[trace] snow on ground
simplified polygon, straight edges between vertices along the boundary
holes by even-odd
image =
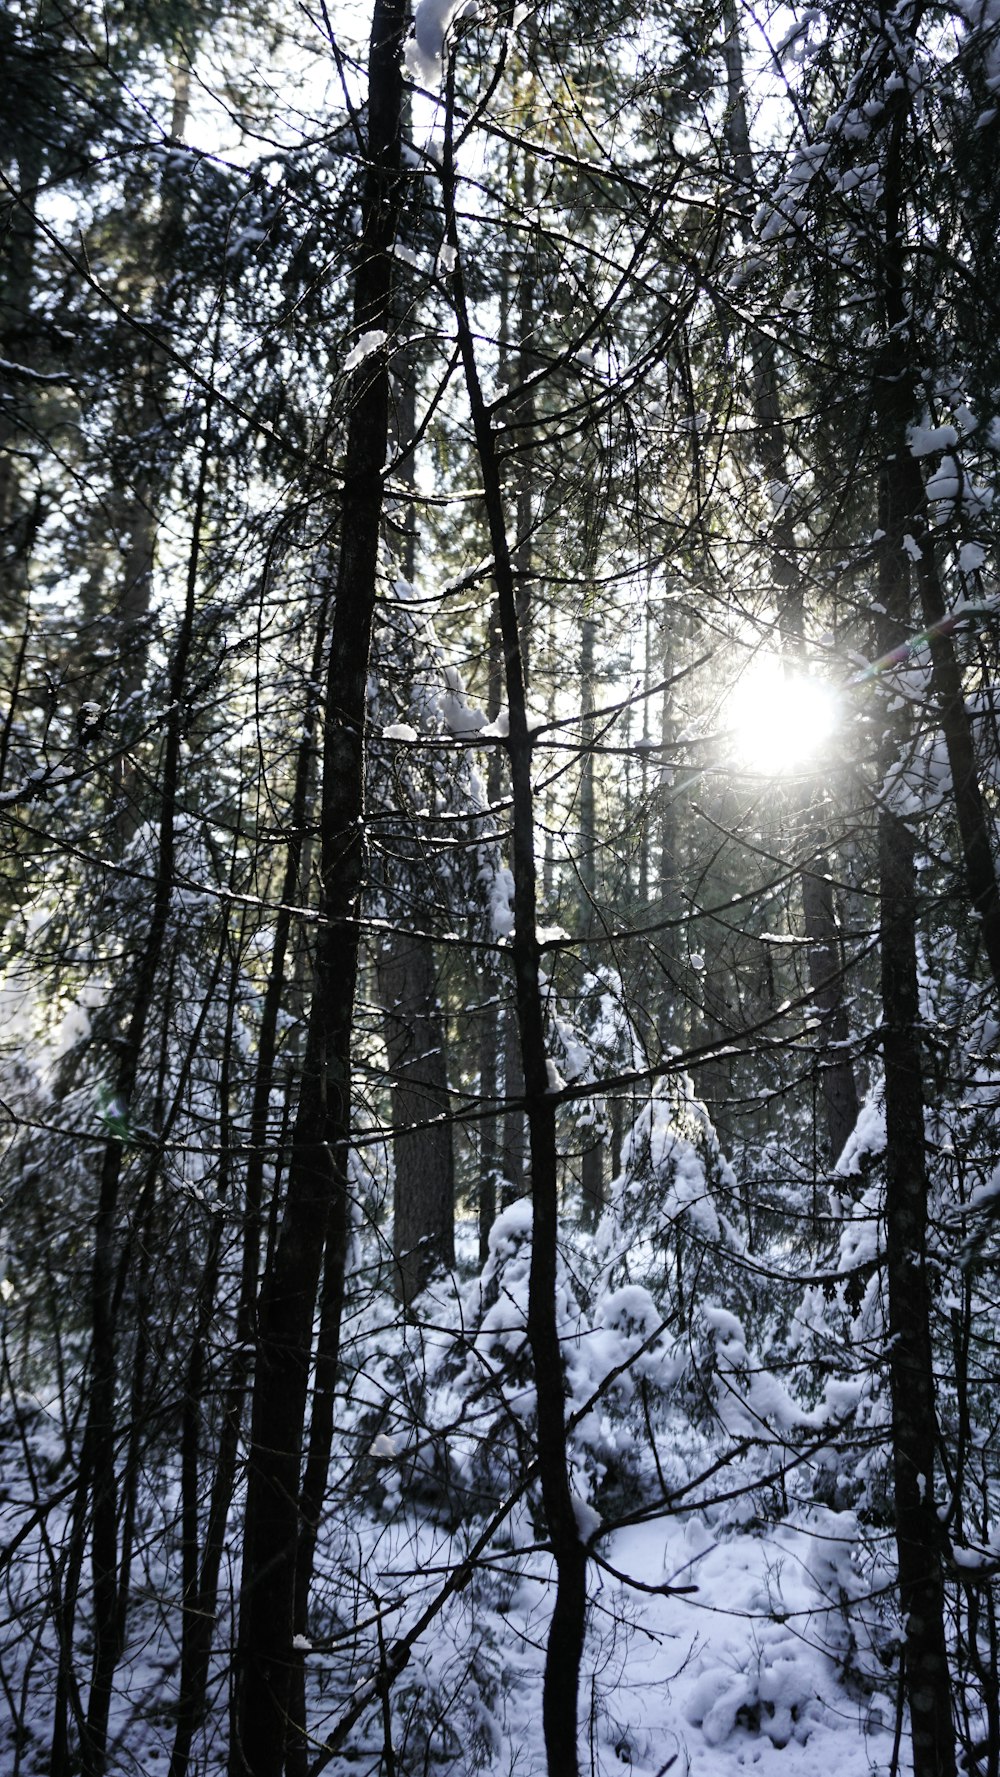
[[[630,1587],[606,1570],[592,1567],[590,1626],[581,1693],[580,1768],[590,1775],[630,1771],[638,1777],[660,1777],[666,1768],[695,1777],[738,1777],[750,1768],[764,1777],[861,1777],[889,1771],[892,1755],[892,1705],[887,1688],[873,1692],[863,1676],[867,1662],[842,1609],[846,1595],[859,1592],[849,1553],[854,1541],[854,1515],[812,1510],[799,1526],[716,1534],[699,1512],[623,1528],[600,1545],[608,1566],[649,1586],[697,1587],[692,1593],[658,1596]],[[447,1607],[418,1647],[396,1686],[399,1770],[443,1768],[545,1777],[541,1723],[541,1682],[552,1593],[550,1560],[536,1551],[516,1552],[517,1534],[508,1560]],[[391,1524],[370,1523],[357,1541],[387,1606],[384,1634],[389,1641],[417,1614],[460,1549],[427,1522],[402,1514]],[[356,1769],[359,1748],[375,1749],[381,1730],[374,1710],[348,1758],[331,1762],[337,1777]],[[331,1727],[344,1705],[343,1692],[327,1696]],[[908,1769],[905,1739],[900,1771]]]
[[[878,1656],[877,1631],[866,1640],[866,1597],[884,1578],[851,1513],[793,1504],[783,1523],[742,1527],[698,1510],[621,1528],[597,1543],[606,1566],[592,1565],[590,1623],[580,1698],[580,1768],[591,1777],[628,1770],[638,1777],[660,1777],[668,1768],[683,1777],[870,1777],[890,1771],[894,1687]],[[552,1598],[551,1558],[534,1546],[530,1514],[522,1504],[493,1541],[490,1559],[424,1632],[392,1693],[397,1771],[495,1772],[505,1777],[545,1777],[540,1688]],[[449,1569],[466,1553],[471,1529],[442,1527],[417,1499],[388,1487],[382,1501],[339,1515],[322,1540],[316,1613],[306,1659],[313,1730],[322,1738],[379,1668],[378,1617],[388,1646],[436,1595]],[[113,1715],[114,1770],[123,1777],[150,1777],[169,1756],[176,1668],[176,1608],[163,1574],[154,1568],[143,1576]],[[24,1777],[44,1769],[48,1732],[41,1690],[50,1698],[55,1652],[33,1622],[45,1571],[45,1551],[35,1535],[20,1548],[3,1642],[8,1681],[14,1676],[15,1642],[40,1682],[30,1746],[22,1748]],[[326,1767],[333,1777],[377,1767],[384,1728],[375,1698],[343,1749]],[[224,1770],[226,1660],[215,1662],[211,1751],[196,1769],[214,1776]],[[49,1534],[60,1538],[68,1500],[49,1515]],[[87,1656],[81,1637],[78,1675],[86,1683]],[[662,1585],[697,1589],[660,1595],[647,1589]],[[4,1537],[19,1515],[8,1498]],[[0,1730],[0,1770],[12,1748]],[[905,1733],[899,1770],[909,1769]]]
[[[734,1462],[715,1481],[718,1502],[601,1532],[597,1509],[581,1499],[584,1528],[597,1539],[590,1571],[590,1618],[580,1693],[580,1760],[587,1777],[630,1771],[640,1777],[743,1777],[885,1777],[892,1766],[895,1638],[890,1531],[809,1499],[776,1492],[734,1454]],[[384,1769],[384,1721],[374,1686],[383,1654],[432,1604],[518,1470],[509,1463],[519,1448],[531,1402],[523,1380],[527,1207],[518,1203],[497,1220],[488,1270],[456,1293],[441,1288],[424,1325],[403,1331],[392,1306],[375,1295],[356,1339],[358,1366],[345,1389],[328,1511],[321,1532],[305,1662],[311,1727],[318,1740],[333,1731],[359,1695],[369,1701],[338,1754],[323,1767],[334,1777]],[[433,1616],[392,1688],[393,1754],[397,1773],[546,1777],[540,1693],[554,1590],[552,1560],[536,1543],[538,1502],[525,1493],[494,1532],[469,1582]],[[19,1439],[0,1435],[0,1546],[17,1537],[39,1496],[51,1498],[45,1525],[29,1526],[6,1573],[0,1663],[9,1694],[28,1699],[19,1777],[38,1777],[47,1766],[57,1651],[47,1603],[51,1552],[68,1546],[72,1480],[65,1467],[58,1403],[21,1402],[35,1473],[27,1479]],[[180,1520],[176,1455],[164,1449],[141,1497],[133,1606],[112,1716],[114,1777],[150,1777],[169,1763],[178,1672],[179,1596],[168,1559]],[[570,1380],[580,1401],[656,1315],[645,1290],[627,1284],[604,1296],[585,1340],[570,1338],[581,1312],[561,1284]],[[207,1743],[196,1750],[196,1777],[223,1777],[233,1598],[240,1550],[235,1537],[227,1553]],[[673,1486],[707,1472],[713,1454],[680,1402],[657,1419],[657,1463]],[[609,1432],[577,1452],[576,1483],[585,1488],[605,1476],[597,1508],[616,1509],[611,1464],[631,1432],[626,1400],[617,1402],[618,1444]],[[716,1307],[709,1318],[734,1363],[743,1329],[735,1316]],[[74,1652],[81,1687],[89,1685],[88,1593]],[[656,1495],[643,1464],[621,1462],[634,1487],[627,1506]],[[15,1770],[13,1733],[0,1720],[0,1774]],[[656,1347],[634,1366],[635,1377],[656,1371]],[[898,1770],[910,1769],[905,1730]],[[472,1224],[459,1233],[472,1250]]]
[[[818,1588],[813,1570],[818,1539],[784,1527],[765,1536],[742,1533],[716,1540],[700,1514],[684,1523],[675,1519],[623,1530],[611,1540],[610,1564],[650,1584],[660,1580],[699,1587],[691,1596],[644,1597],[633,1609],[636,1623],[609,1697],[609,1709],[621,1722],[619,1737],[632,1772],[657,1773],[675,1746],[679,1770],[712,1777],[753,1767],[763,1776],[810,1777],[835,1771],[842,1777],[889,1767],[892,1743],[884,1700],[861,1696],[852,1703],[842,1680],[842,1618]]]

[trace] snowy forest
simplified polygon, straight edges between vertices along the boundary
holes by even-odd
[[[340,0],[7,0],[0,23],[0,1763],[2,1777],[614,1777],[1000,1776],[1000,504],[1000,0],[647,0]]]

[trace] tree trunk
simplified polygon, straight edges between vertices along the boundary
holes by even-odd
[[[536,1383],[538,1462],[543,1503],[556,1570],[556,1597],[548,1635],[543,1690],[543,1730],[550,1777],[578,1777],[577,1700],[586,1615],[586,1551],[579,1535],[569,1482],[563,1366],[556,1309],[558,1200],[555,1100],[549,1088],[537,928],[531,734],[528,726],[517,595],[492,418],[482,394],[460,260],[451,279],[459,343],[483,485],[502,633],[508,705],[513,814],[514,931],[512,948],[529,1139],[533,1220],[527,1331]],[[454,81],[449,74],[448,107],[442,170],[448,241],[458,257],[453,136]]]
[[[886,1251],[894,1493],[905,1686],[911,1721],[914,1777],[953,1777],[955,1753],[944,1615],[945,1603],[941,1553],[942,1531],[935,1504],[934,1481],[937,1427],[926,1242],[928,1189],[916,942],[916,879],[913,835],[884,795],[879,817],[880,922],[886,1126]],[[902,542],[912,522],[909,495],[898,470],[908,392],[902,355],[906,349],[899,329],[888,328],[876,370],[876,404],[884,453],[879,492],[879,602],[884,613],[879,650],[887,654],[904,640],[912,622],[908,556]],[[885,218],[884,297],[890,314],[902,296],[900,252],[903,110],[892,121],[884,190]],[[879,758],[884,783],[910,744],[903,699],[891,715]]]
[[[534,346],[537,300],[537,258],[535,241],[536,171],[534,157],[530,154],[516,157],[514,165],[522,167],[523,187],[521,206],[526,222],[525,250],[518,277],[516,372],[518,391],[511,407],[511,428],[514,438],[515,538],[512,556],[524,683],[527,688],[531,680],[532,586],[534,571],[534,440],[538,414],[532,377],[538,362]],[[527,97],[523,105],[515,98],[517,113],[526,131],[530,121],[532,74],[526,73]]]
[[[391,930],[380,941],[377,952],[377,980],[382,1005],[391,1089],[395,1186],[393,1204],[393,1247],[396,1295],[407,1308],[437,1264],[454,1264],[454,1170],[443,1015],[438,998],[433,946],[428,938]]]
[[[66,1589],[67,1612],[62,1657],[70,1661],[76,1582],[73,1572],[80,1548],[79,1534],[89,1489],[92,1504],[91,1557],[94,1597],[94,1642],[89,1699],[83,1735],[82,1764],[86,1777],[102,1777],[106,1762],[106,1745],[113,1680],[121,1650],[123,1606],[118,1569],[118,1476],[116,1454],[118,1354],[115,1250],[119,1199],[126,1137],[117,1133],[105,1144],[100,1179],[91,1283],[92,1357],[87,1417]],[[132,1109],[172,897],[185,686],[194,629],[195,602],[212,432],[211,405],[206,411],[188,566],[185,604],[171,665],[155,884],[148,931],[138,970],[131,1013],[115,1081],[115,1101],[126,1128]],[[59,1773],[67,1756],[64,1709],[71,1683],[61,1678],[53,1742],[52,1771]]]
[[[31,327],[36,255],[36,201],[44,170],[43,138],[29,131],[20,150],[17,164],[19,196],[0,211],[3,249],[0,289],[0,354],[5,360],[31,368],[32,357],[38,354]],[[19,633],[23,624],[23,601],[27,586],[28,560],[40,513],[32,496],[25,502],[19,465],[20,452],[12,448],[20,431],[17,412],[20,401],[5,399],[0,402],[0,620],[9,636]]]
[[[525,1176],[528,1154],[528,1133],[524,1107],[525,1085],[516,998],[516,980],[512,984],[509,969],[504,969],[500,978],[506,989],[502,1020],[504,1052],[504,1094],[505,1108],[502,1120],[502,1203],[505,1208],[520,1198],[526,1190]]]
[[[178,1712],[168,1777],[186,1777],[194,1735],[205,1719],[207,1683],[218,1601],[218,1587],[230,1506],[236,1478],[240,1435],[249,1380],[258,1284],[265,1166],[269,1149],[271,1099],[275,1076],[279,1016],[286,977],[286,960],[291,931],[291,912],[299,891],[307,801],[314,757],[317,695],[312,689],[303,733],[298,745],[292,802],[288,817],[288,842],[259,1031],[250,1119],[250,1145],[245,1178],[240,1281],[233,1352],[229,1370],[197,1584],[183,1617]],[[329,601],[323,597],[317,619],[309,679],[310,688],[319,685],[325,653]]]
[[[817,1063],[823,1095],[829,1161],[835,1164],[857,1123],[859,1108],[856,1078],[849,1048],[851,1034],[843,990],[843,950],[832,884],[829,875],[808,867],[801,875],[803,922],[808,943],[808,967],[812,997],[820,1019]],[[812,826],[811,838],[818,831]]]
[[[592,748],[593,729],[596,620],[586,613],[582,620],[580,654],[580,686],[583,754],[579,793],[579,830],[577,870],[580,892],[580,931],[584,940],[592,935],[596,924],[598,887],[594,759]],[[581,1155],[581,1214],[584,1227],[596,1228],[604,1206],[604,1147],[603,1134],[599,1124],[597,1130],[581,1128],[584,1144]],[[587,959],[587,947],[584,943],[583,956]]]
[[[300,1471],[317,1292],[324,1248],[342,1265],[349,1221],[347,1154],[350,1125],[351,1035],[359,944],[357,919],[364,878],[364,732],[383,505],[383,471],[389,434],[389,375],[381,351],[354,369],[345,467],[335,611],[326,683],[321,813],[321,923],[317,943],[315,978],[283,1215],[261,1292],[230,1761],[232,1773],[281,1777],[289,1715],[300,1522]],[[399,176],[402,88],[399,51],[406,18],[400,0],[375,0],[370,49],[367,158],[354,310],[355,333],[392,331],[392,253],[401,201]],[[336,1369],[336,1351],[325,1340],[326,1367]],[[331,1277],[323,1293],[336,1295],[343,1280]]]
[[[489,953],[483,965],[481,995],[482,1003],[479,1048],[480,1095],[485,1105],[499,1101],[502,1069],[501,1036],[504,1019],[501,1006],[502,976],[493,955]],[[502,1176],[500,1121],[496,1115],[488,1112],[481,1120],[479,1167],[479,1258],[481,1267],[488,1257],[490,1232],[497,1213],[498,1186]],[[490,723],[495,722],[502,703],[503,667],[499,614],[492,603],[488,615],[487,712]],[[503,756],[500,747],[494,746],[490,751],[487,773],[487,801],[491,808],[499,805],[503,787]]]
[[[438,992],[438,976],[433,942],[426,936],[390,928],[376,948],[376,972],[390,1076],[395,1184],[393,1210],[394,1288],[402,1307],[408,1307],[437,1264],[454,1264],[454,1165],[445,1022]],[[405,350],[394,358],[392,436],[397,453],[396,478],[412,495],[415,491],[415,456],[410,447],[416,431],[416,363],[412,350]],[[407,906],[419,906],[427,897],[425,852],[409,832],[400,832],[395,841],[404,893],[394,895],[386,911],[391,921],[404,917]],[[416,537],[412,499],[402,502],[402,565],[406,581],[413,582],[416,565]],[[401,289],[396,308],[403,312],[412,292]],[[409,129],[409,96],[403,128]]]
[[[113,670],[106,681],[103,694],[113,699],[127,740],[131,706],[145,679],[150,643],[150,614],[160,513],[169,487],[170,463],[162,461],[166,431],[164,421],[170,362],[162,345],[154,338],[149,341],[149,357],[141,377],[139,406],[126,422],[136,438],[155,440],[151,460],[139,466],[131,492],[122,499],[122,530],[121,573],[111,626]],[[183,220],[180,190],[175,178],[161,184],[161,210],[154,252],[156,283],[150,305],[151,325],[168,337],[171,317],[165,312],[175,254],[182,243]],[[111,767],[115,794],[115,825],[119,847],[124,847],[140,825],[141,810],[136,797],[136,773],[125,743]],[[190,99],[190,68],[183,61],[172,68],[171,138],[179,142],[184,138]],[[93,691],[101,695],[99,680]]]
[[[942,1532],[935,1503],[934,1476],[937,1430],[926,1244],[927,1190],[915,935],[916,900],[913,838],[904,822],[886,808],[879,817],[883,1023],[886,1129],[886,1251],[895,1522],[906,1695],[910,1710],[914,1777],[952,1777],[955,1767],[950,1682],[944,1626],[944,1591],[941,1558]]]
[[[991,838],[992,823],[983,797],[970,720],[966,706],[961,671],[947,625],[947,613],[928,516],[925,487],[920,467],[908,451],[904,427],[900,426],[898,448],[889,469],[907,528],[921,554],[916,569],[921,621],[929,635],[932,689],[951,771],[953,797],[969,899],[981,922],[982,939],[996,994],[1000,999],[1000,896]]]
[[[479,1091],[484,1113],[479,1120],[480,1140],[479,1150],[478,1207],[479,1265],[485,1265],[489,1252],[489,1238],[497,1212],[499,1182],[501,1177],[498,1121],[495,1112],[485,1108],[498,1101],[500,1092],[498,1031],[499,1027],[499,977],[487,959],[480,974]]]
[[[532,584],[534,569],[533,443],[537,417],[535,397],[530,380],[537,361],[533,348],[535,325],[537,266],[533,232],[536,174],[533,156],[516,156],[512,147],[508,163],[508,179],[514,188],[519,170],[524,183],[519,202],[528,221],[525,250],[516,274],[516,303],[509,285],[514,265],[505,265],[502,297],[504,312],[501,318],[501,354],[518,386],[510,404],[509,434],[514,446],[511,454],[514,537],[510,555],[524,689],[530,681],[532,642]],[[525,1085],[519,1021],[514,1003],[507,1001],[503,1017],[504,1057],[504,1095],[508,1105],[502,1124],[502,1199],[505,1207],[523,1195],[529,1142],[524,1106]],[[522,125],[531,106],[520,97],[521,80],[527,80],[530,99],[530,74],[515,78],[515,108]],[[503,633],[502,595],[498,587],[497,625]],[[512,317],[517,339],[510,339]]]
[[[667,762],[674,756],[676,736],[671,679],[673,673],[675,644],[669,603],[662,605],[661,669],[664,684],[660,714],[661,782],[658,790],[659,812],[657,823],[658,856],[656,884],[658,918],[668,921],[676,920],[680,910],[677,806],[672,783],[664,780],[668,769]],[[661,1056],[684,1042],[678,1018],[679,941],[677,928],[670,924],[656,936],[654,951],[658,973],[655,1025],[656,1039]]]

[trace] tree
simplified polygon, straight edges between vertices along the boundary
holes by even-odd
[[[10,614],[0,748],[7,952],[0,986],[5,1242],[0,1302],[3,1752],[11,1770],[269,1773],[658,1767],[671,1759],[851,1761],[896,1765],[907,1733],[921,1775],[999,1763],[996,1613],[996,978],[990,932],[998,746],[994,612],[985,570],[996,535],[992,309],[996,24],[984,14],[868,16],[842,7],[788,16],[781,44],[731,8],[471,13],[377,0],[366,51],[344,21],[274,6],[235,16],[172,1],[143,15],[43,7],[1,26],[24,101],[8,154],[3,505]]]
[[[362,871],[366,683],[375,605],[383,505],[382,476],[388,438],[389,379],[384,347],[392,324],[392,258],[400,201],[399,171],[402,88],[398,62],[404,15],[391,1],[377,0],[372,27],[361,244],[355,276],[354,315],[359,354],[347,440],[336,597],[327,670],[321,817],[321,921],[305,1054],[281,1224],[260,1295],[235,1712],[231,1768],[277,1777],[284,1763],[295,1612],[307,1598],[310,1562],[298,1567],[298,1543],[315,1535],[315,1501],[307,1497],[300,1517],[300,1471],[315,1304],[324,1252],[326,1268],[321,1354],[328,1397],[335,1368],[349,1219],[346,1159],[350,1127],[350,1061]],[[309,1466],[323,1473],[328,1442],[328,1403],[315,1401]]]

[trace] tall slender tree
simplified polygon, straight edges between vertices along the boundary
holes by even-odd
[[[284,1765],[296,1612],[296,1588],[308,1580],[299,1568],[301,1463],[317,1291],[325,1253],[324,1366],[335,1369],[350,1213],[347,1156],[350,1137],[351,1043],[363,879],[365,794],[364,751],[368,666],[375,610],[384,500],[383,478],[389,434],[389,373],[385,346],[394,324],[393,253],[401,204],[400,153],[403,106],[400,51],[406,15],[396,0],[376,0],[371,31],[361,239],[354,274],[354,321],[360,358],[352,377],[334,612],[325,688],[321,814],[321,917],[307,1038],[281,1224],[261,1287],[230,1769],[260,1777],[280,1777]]]

